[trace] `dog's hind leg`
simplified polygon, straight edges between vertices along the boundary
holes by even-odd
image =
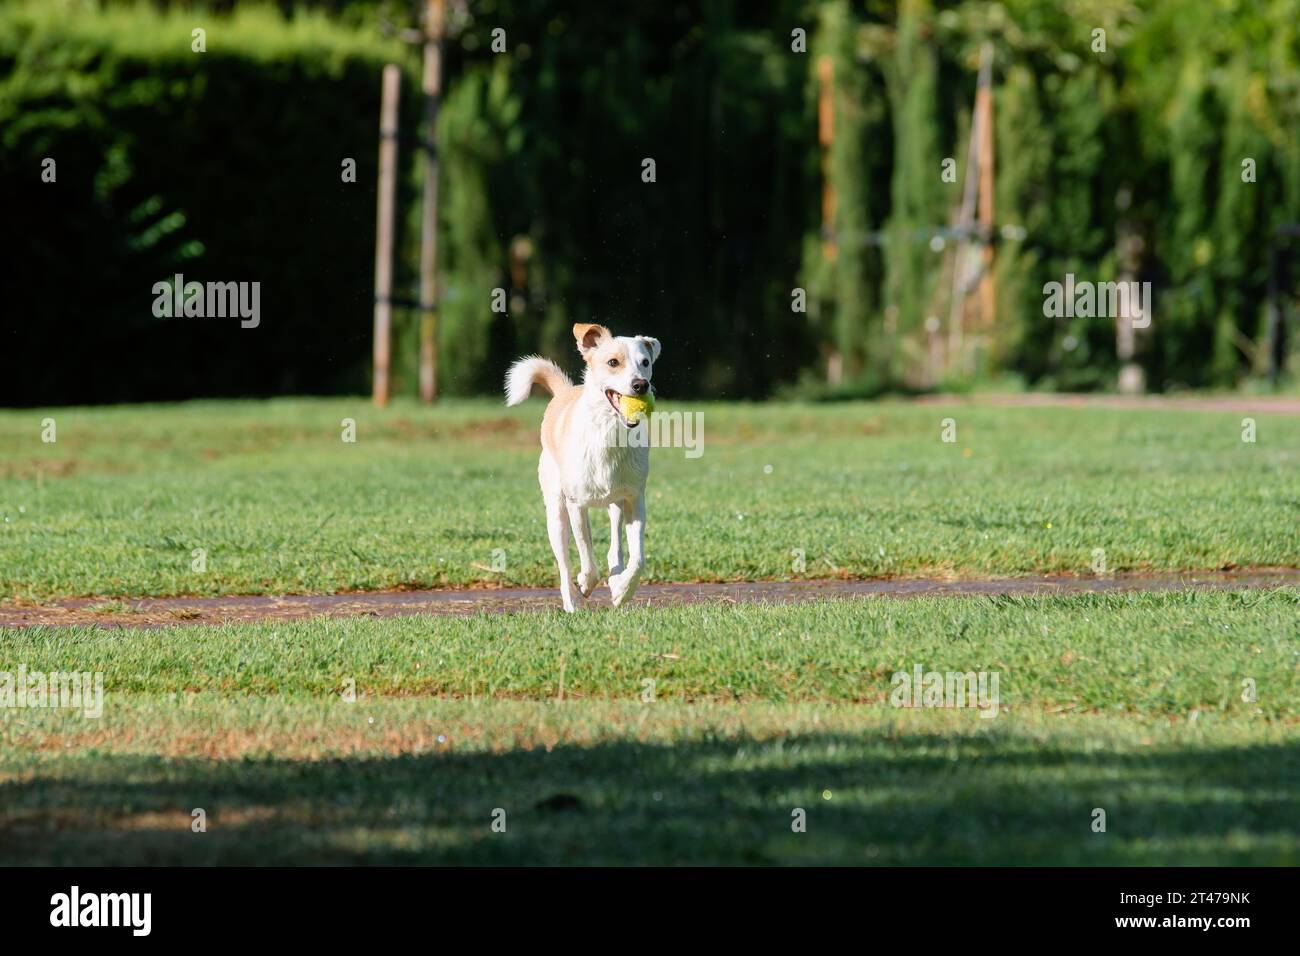
[[[640,576],[643,562],[643,539],[646,514],[644,494],[629,503],[630,517],[627,524],[628,548],[628,565],[620,574],[611,577],[610,584],[613,605],[617,607],[634,596]]]
[[[599,580],[595,559],[588,509],[574,504],[568,504],[569,523],[572,527],[580,558],[580,571],[577,578],[578,587],[583,597],[588,597],[595,588]]]
[[[623,571],[622,545],[623,528],[622,524],[623,508],[621,502],[615,501],[608,506],[611,528],[611,540],[608,553],[608,562],[609,576],[612,578]]]
[[[557,563],[560,577],[560,587],[564,611],[569,612],[575,611],[572,593],[568,549],[569,525],[569,514],[563,501],[558,496],[546,500],[547,512],[548,534]]]

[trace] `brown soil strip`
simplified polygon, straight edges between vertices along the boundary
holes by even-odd
[[[1300,397],[1272,396],[1133,396],[1098,394],[1027,394],[981,394],[973,395],[939,394],[918,397],[916,401],[922,404],[965,404],[1002,407],[1031,407],[1137,409],[1220,412],[1224,413],[1300,415]]]
[[[391,591],[330,595],[197,597],[126,599],[114,603],[120,608],[109,612],[95,608],[103,599],[68,599],[41,606],[0,606],[0,627],[92,625],[104,627],[157,627],[173,625],[360,616],[457,615],[559,610],[558,591],[550,588],[517,588],[492,590],[457,590]],[[1231,589],[1300,586],[1300,568],[1265,568],[1230,571],[1188,572],[1165,574],[1118,574],[1094,577],[1034,577],[970,580],[914,579],[824,580],[781,582],[688,583],[642,584],[634,602],[642,606],[663,607],[695,604],[794,603],[830,598],[951,596],[972,595],[1042,595],[1126,591],[1166,591],[1193,588]],[[609,608],[609,591],[603,583],[586,603],[591,608]]]

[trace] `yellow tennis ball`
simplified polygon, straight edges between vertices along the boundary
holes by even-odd
[[[654,399],[652,394],[648,393],[644,396],[632,396],[624,395],[620,396],[620,405],[622,413],[629,424],[634,425],[639,423],[642,415],[651,413],[654,408]]]

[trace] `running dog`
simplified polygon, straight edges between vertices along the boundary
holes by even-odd
[[[601,324],[574,324],[573,333],[586,366],[581,385],[575,385],[554,362],[536,355],[520,359],[510,367],[505,384],[507,406],[522,404],[536,384],[552,394],[542,422],[538,475],[545,504],[550,543],[558,565],[564,611],[574,611],[567,538],[572,528],[581,561],[576,585],[584,598],[590,595],[599,581],[587,509],[594,507],[608,508],[611,525],[611,542],[608,554],[609,586],[615,608],[634,596],[642,569],[645,520],[645,491],[649,468],[649,441],[630,441],[619,433],[646,422],[629,423],[620,406],[621,396],[644,396],[651,391],[652,368],[662,349],[659,340],[645,336],[615,337]],[[627,520],[628,558],[625,567],[622,554],[622,524]]]

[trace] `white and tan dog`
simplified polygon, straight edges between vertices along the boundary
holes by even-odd
[[[553,396],[546,409],[541,428],[542,449],[538,472],[546,509],[550,542],[559,568],[561,595],[565,611],[574,611],[568,555],[568,535],[571,527],[581,556],[577,585],[584,598],[590,595],[598,583],[588,508],[607,507],[611,524],[611,542],[608,554],[609,584],[615,608],[634,595],[642,568],[645,519],[645,491],[649,468],[649,442],[630,441],[619,432],[631,428],[619,407],[620,396],[644,396],[651,390],[650,379],[662,346],[656,339],[643,336],[615,337],[601,324],[575,324],[572,330],[586,365],[582,386],[575,385],[553,361],[535,356],[520,359],[511,366],[506,379],[506,405],[522,404],[535,384],[543,385]],[[628,559],[624,567],[622,555],[622,524],[627,519]],[[645,415],[636,427],[647,428]]]

